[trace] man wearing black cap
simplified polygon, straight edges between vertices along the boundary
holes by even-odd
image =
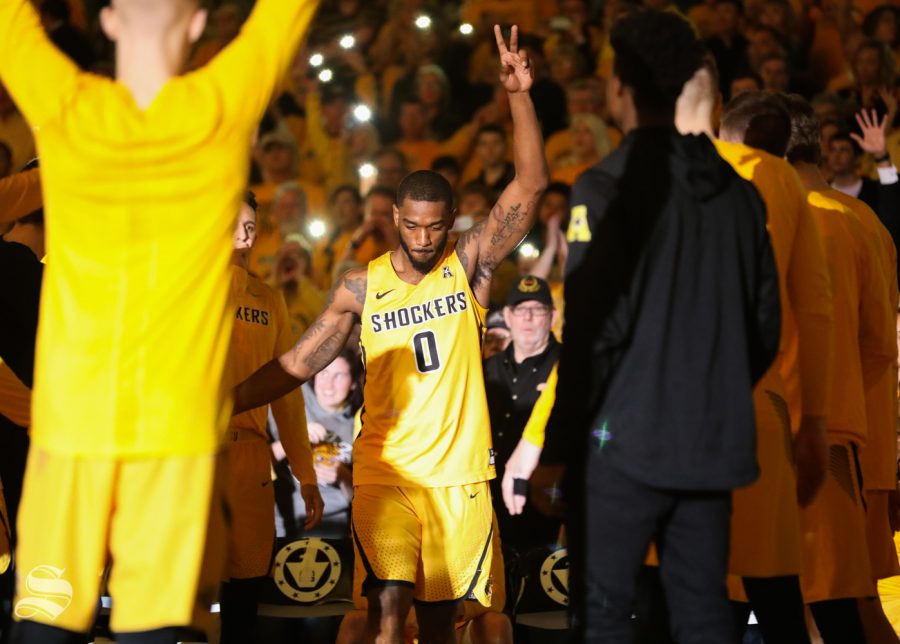
[[[511,338],[510,346],[485,362],[485,383],[496,461],[500,467],[504,468],[521,438],[534,406],[546,385],[551,372],[558,361],[561,347],[552,334],[551,329],[559,313],[554,310],[549,285],[542,278],[526,276],[518,279],[509,290],[503,313]],[[491,482],[492,497],[504,547],[522,555],[533,548],[549,546],[556,542],[560,524],[559,520],[546,517],[527,504],[521,515],[512,516],[504,504],[501,492],[501,475]]]

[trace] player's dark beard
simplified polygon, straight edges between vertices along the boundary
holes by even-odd
[[[400,234],[399,239],[400,245],[415,270],[422,274],[427,274],[436,264],[442,256],[447,242],[448,237],[446,234],[437,247],[433,256],[428,261],[422,262],[415,259],[406,243]]]

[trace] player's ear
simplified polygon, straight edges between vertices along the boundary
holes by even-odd
[[[190,43],[195,43],[202,35],[206,27],[208,15],[208,11],[205,9],[198,9],[192,15],[188,34]]]
[[[111,41],[116,42],[117,40],[119,25],[118,16],[115,10],[112,6],[105,6],[100,11],[99,16],[101,28],[104,33]]]
[[[396,203],[392,205],[393,220],[395,225],[399,230],[399,225],[400,213],[399,209]]]
[[[448,220],[448,230],[452,229],[454,225],[458,212],[456,208],[451,208]]]

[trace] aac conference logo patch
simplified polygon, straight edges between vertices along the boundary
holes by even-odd
[[[340,577],[342,564],[338,553],[331,545],[319,538],[304,538],[292,542],[281,548],[275,559],[273,576],[277,587],[288,598],[299,603],[316,603],[327,597],[334,589]]]
[[[560,549],[550,554],[543,562],[540,572],[540,579],[541,587],[548,596],[560,605],[568,605],[569,601],[568,591],[569,579],[569,563],[566,549]]]
[[[66,570],[48,565],[42,565],[34,568],[27,574],[24,586],[27,594],[19,599],[16,603],[14,611],[15,616],[20,619],[31,619],[37,617],[43,617],[52,621],[59,617],[70,605],[73,594],[73,589],[70,582],[61,577]]]

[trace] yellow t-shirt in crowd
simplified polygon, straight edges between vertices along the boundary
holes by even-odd
[[[35,130],[42,157],[48,255],[54,258],[45,270],[38,332],[32,424],[34,447],[53,453],[116,457],[211,453],[217,449],[230,412],[222,376],[232,324],[226,308],[234,223],[247,181],[251,135],[316,8],[316,1],[260,0],[237,38],[203,69],[168,80],[148,107],[142,110],[122,83],[82,72],[49,42],[28,0],[4,0],[0,2],[0,76]]]
[[[867,424],[863,374],[876,368],[871,358],[876,347],[883,346],[881,352],[889,355],[888,341],[896,343],[894,332],[886,337],[885,321],[887,301],[883,277],[876,257],[872,257],[866,231],[855,215],[841,203],[822,191],[809,191],[807,199],[824,243],[826,259],[831,276],[834,316],[833,362],[828,420],[828,432],[831,439],[848,440],[863,446],[867,440]]]
[[[481,359],[481,342],[486,313],[475,297],[454,248],[448,248],[432,270],[415,286],[397,277],[389,252],[369,264],[360,340],[366,372],[361,431],[354,445],[354,485],[371,484],[414,487],[446,487],[484,481],[495,477],[491,436]]]
[[[826,416],[828,412],[828,397],[832,370],[831,353],[833,326],[830,279],[821,236],[807,205],[805,190],[795,170],[785,160],[746,145],[716,140],[715,144],[718,152],[743,179],[753,182],[766,206],[767,224],[778,268],[782,318],[779,358],[757,386],[757,403],[763,390],[771,390],[787,400],[794,429],[798,428],[801,415]]]
[[[856,216],[868,234],[870,257],[875,258],[886,288],[884,308],[885,317],[883,331],[886,335],[877,344],[860,347],[865,353],[863,363],[866,388],[866,409],[868,433],[866,446],[860,453],[860,462],[865,490],[896,490],[897,452],[897,344],[894,340],[896,331],[896,313],[898,305],[898,289],[896,267],[896,250],[890,234],[869,206],[859,200],[833,189],[824,192],[831,198],[841,203]]]
[[[238,266],[232,266],[229,306],[234,323],[226,369],[223,378],[225,384],[230,387],[236,386],[269,361],[285,353],[292,347],[294,339],[284,299],[279,293]],[[299,454],[287,454],[292,470],[302,484],[316,484],[308,436],[302,391],[298,388],[271,403],[273,415],[281,433],[294,432],[302,439],[298,442],[306,449]],[[265,438],[268,412],[268,406],[262,406],[231,417],[229,429],[250,430]]]

